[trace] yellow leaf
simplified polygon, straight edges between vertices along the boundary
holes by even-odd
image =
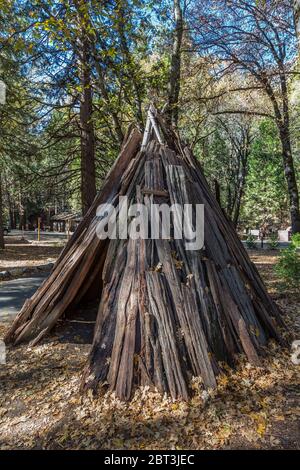
[[[257,433],[262,437],[263,437],[266,431],[266,424],[264,422],[260,422],[257,427]]]
[[[179,260],[175,260],[174,263],[175,261],[175,265],[176,269],[181,270],[183,266],[183,261]]]
[[[225,386],[227,385],[229,380],[228,381],[228,377],[224,375],[223,375],[219,377],[218,380],[218,384],[221,386]]]
[[[161,272],[162,270],[163,265],[160,261],[154,269],[155,272]]]

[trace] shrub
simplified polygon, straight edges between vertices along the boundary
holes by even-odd
[[[292,235],[292,244],[298,248],[300,247],[300,233],[295,233],[297,234]]]
[[[297,249],[300,245],[300,234],[296,234],[292,236],[292,241],[288,248],[281,250],[279,260],[275,266],[276,273],[280,278],[280,288],[300,288],[300,255]]]
[[[278,237],[277,233],[273,233],[270,235],[269,242],[269,247],[272,251],[273,250],[277,249],[279,244]]]
[[[250,249],[252,249],[256,247],[256,246],[255,242],[256,238],[253,234],[250,233],[247,238],[246,241],[247,247]]]

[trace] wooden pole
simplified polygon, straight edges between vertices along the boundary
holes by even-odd
[[[41,219],[42,218],[38,217],[38,241],[40,241],[40,233]]]

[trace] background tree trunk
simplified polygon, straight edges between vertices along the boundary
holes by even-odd
[[[272,103],[274,111],[276,124],[278,128],[282,149],[282,155],[284,172],[287,184],[290,206],[290,212],[292,231],[294,233],[300,232],[300,221],[299,198],[298,186],[296,177],[293,157],[290,136],[290,125],[289,111],[288,90],[285,76],[281,74],[280,79],[281,83],[282,101],[282,111],[281,111],[273,91],[267,82],[265,84],[267,93]]]
[[[221,208],[221,194],[219,182],[218,183],[217,179],[214,179],[214,187],[215,197]]]
[[[181,48],[183,33],[183,18],[182,9],[180,4],[180,0],[174,0],[174,6],[175,28],[171,61],[169,84],[168,85],[168,102],[166,114],[168,122],[176,128],[178,123],[178,101],[180,90],[181,59]]]
[[[241,147],[239,153],[239,173],[237,182],[237,186],[236,197],[233,209],[232,221],[235,228],[237,228],[239,220],[241,206],[245,188],[248,169],[248,163],[251,150],[251,126],[245,130],[244,136],[241,143]]]
[[[300,223],[299,200],[299,195],[296,177],[295,172],[294,163],[292,155],[290,139],[289,132],[284,126],[280,126],[280,135],[282,147],[282,152],[284,171],[287,184],[290,203],[290,208],[292,231],[294,233],[300,232]]]
[[[14,205],[12,201],[8,191],[7,192],[8,204],[9,210],[10,228],[12,229],[16,229],[16,219]]]
[[[240,213],[240,211],[242,199],[244,192],[247,171],[246,166],[243,166],[240,180],[238,189],[235,203],[234,208],[232,220],[233,224],[236,229],[238,224]]]
[[[299,50],[300,52],[300,0],[294,0],[294,10],[295,26],[296,32],[298,39],[298,44]]]
[[[83,30],[82,41],[82,54],[81,58],[82,76],[82,94],[80,106],[80,119],[81,141],[81,193],[82,211],[83,215],[88,211],[96,195],[96,183],[95,160],[95,141],[94,128],[92,118],[92,98],[90,62],[89,43]]]
[[[232,211],[233,202],[231,201],[233,200],[231,188],[229,184],[228,183],[227,192],[226,209],[226,213],[229,219],[231,219]]]

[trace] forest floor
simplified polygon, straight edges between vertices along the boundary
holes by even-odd
[[[146,388],[137,390],[132,402],[124,404],[109,394],[96,398],[89,394],[82,396],[78,392],[81,371],[89,351],[93,324],[87,321],[85,329],[77,330],[75,322],[58,326],[47,340],[33,348],[23,345],[7,350],[7,365],[0,365],[0,449],[7,449],[165,449],[300,449],[300,424],[299,367],[292,364],[290,350],[281,348],[271,342],[269,356],[264,358],[260,367],[253,367],[240,358],[237,368],[219,377],[217,389],[211,393],[204,392],[197,381],[193,382],[194,395],[189,402],[174,401]],[[290,291],[280,292],[273,268],[278,254],[274,252],[264,252],[254,251],[251,255],[266,283],[271,294],[282,308],[286,323],[294,333],[300,340],[300,293]],[[0,339],[7,328],[8,324],[0,324]]]
[[[62,248],[63,242],[58,242],[54,243],[51,241],[31,242],[26,239],[23,240],[19,237],[14,237],[10,236],[5,238],[6,242],[5,250],[0,250],[0,271],[8,270],[12,268],[21,267],[29,267],[47,263],[54,262]]]

